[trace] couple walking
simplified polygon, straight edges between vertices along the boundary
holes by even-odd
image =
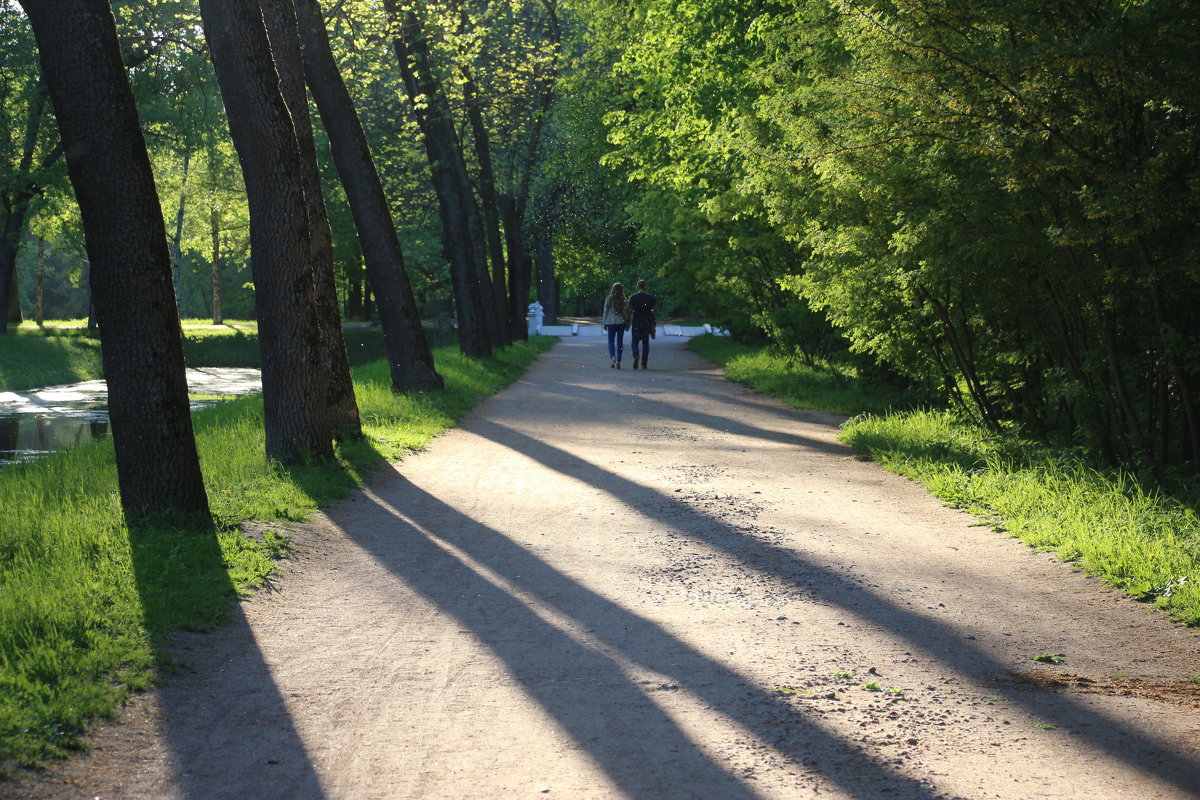
[[[646,280],[638,280],[636,293],[626,299],[621,283],[614,283],[605,303],[602,323],[606,330],[608,339],[608,348],[612,368],[621,369],[625,330],[631,330],[631,347],[634,369],[642,368],[646,370],[650,339],[654,338],[656,325],[655,313],[656,299],[646,291]]]

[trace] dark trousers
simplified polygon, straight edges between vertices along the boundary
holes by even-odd
[[[649,343],[650,339],[651,327],[647,326],[640,326],[634,325],[631,330],[631,349],[633,361],[636,363],[640,361],[641,365],[645,367],[650,347]]]

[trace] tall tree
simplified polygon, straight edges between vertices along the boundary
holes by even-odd
[[[494,325],[489,324],[498,311],[487,301],[492,297],[491,282],[487,274],[479,215],[449,101],[435,64],[424,24],[412,5],[403,6],[395,0],[385,0],[384,4],[392,24],[392,39],[401,75],[420,128],[438,201],[442,227],[442,237],[446,260],[450,263],[459,330],[460,348],[466,356],[483,357],[491,354]]]
[[[357,113],[334,59],[317,0],[296,0],[306,76],[330,141],[333,158],[355,221],[368,277],[374,290],[386,345],[393,391],[438,389],[444,385],[435,368],[413,296],[395,226],[373,158]]]
[[[303,60],[294,0],[260,0],[284,97],[291,112],[301,156],[302,178],[310,232],[310,251],[316,297],[318,329],[320,336],[322,365],[327,375],[327,399],[333,431],[339,437],[361,438],[362,430],[341,325],[341,317],[333,270],[333,241],[321,186],[305,83]]]
[[[112,10],[107,0],[21,0],[36,35],[43,73],[55,110],[70,176],[82,215],[91,267],[92,291],[99,325],[121,499],[127,516],[170,510],[209,512],[193,436],[179,322],[171,282],[171,267],[164,223],[132,93],[121,57]]]
[[[311,255],[311,237],[304,191],[302,157],[292,117],[283,95],[262,13],[255,0],[201,0],[200,7],[205,31],[245,181],[250,206],[252,261],[255,284],[255,306],[259,324],[267,456],[284,461],[293,460],[307,452],[318,457],[333,457],[326,380],[322,366]]]

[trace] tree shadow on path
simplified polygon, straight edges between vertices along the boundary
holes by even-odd
[[[931,659],[943,663],[971,681],[982,684],[1010,678],[1009,668],[966,639],[967,633],[948,624],[921,616],[834,572],[799,556],[796,552],[755,539],[700,512],[685,503],[504,425],[481,419],[470,425],[473,432],[572,478],[611,494],[615,500],[641,512],[663,526],[724,552],[754,571],[776,578],[824,604],[841,609],[867,623],[902,639]],[[1107,756],[1189,792],[1200,786],[1200,760],[1172,752],[1168,746],[1108,715],[1092,709],[1070,697],[1032,690],[1012,692],[1012,701],[1037,717],[1079,727],[1078,738]],[[549,590],[558,574],[527,554],[511,563],[521,565],[513,580],[525,591],[549,603],[554,599]],[[603,603],[580,603],[570,608],[583,624],[613,636],[604,640],[615,647],[622,648],[622,625],[612,626],[611,615],[596,613]],[[704,687],[693,686],[691,671],[672,667],[672,661],[659,659],[647,664],[704,696]],[[459,545],[471,552],[469,541]],[[611,608],[617,615],[629,613]]]
[[[874,797],[883,786],[891,797],[930,798],[938,796],[930,787],[879,762],[865,750],[832,734],[773,694],[753,685],[746,677],[688,645],[653,622],[588,589],[494,529],[455,510],[396,473],[376,481],[368,496],[388,518],[378,524],[366,524],[361,512],[354,513],[353,525],[339,523],[337,509],[330,514],[333,522],[402,581],[466,627],[502,661],[517,682],[629,798],[719,797],[724,799],[761,797],[751,781],[713,759],[653,700],[652,692],[684,689],[758,740],[745,746],[767,745],[808,773],[834,784],[851,797]],[[628,672],[629,662],[675,681],[666,687],[657,679],[641,686]],[[821,759],[811,759],[797,742],[820,741]],[[567,622],[555,625],[545,618],[546,612]],[[520,597],[523,592],[537,596],[536,604]]]
[[[157,775],[165,796],[181,796],[198,800],[238,800],[249,797],[275,797],[299,800],[320,800],[325,797],[314,767],[241,606],[229,601],[235,594],[214,529],[211,524],[192,526],[164,534],[159,528],[131,525],[132,556],[136,580],[151,631],[177,630],[181,614],[194,615],[197,609],[180,610],[180,604],[212,604],[212,610],[200,609],[200,617],[211,615],[215,622],[228,607],[228,620],[210,633],[185,633],[166,638],[155,636],[155,648],[161,663],[182,665],[183,675],[168,675],[154,694],[168,752],[170,774]],[[133,796],[153,796],[154,791],[139,783]],[[135,751],[127,756],[131,761],[152,756]],[[179,794],[165,791],[172,778]],[[206,584],[198,593],[197,584]]]

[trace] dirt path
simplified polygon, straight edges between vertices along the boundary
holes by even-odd
[[[828,798],[1166,798],[1200,796],[1200,696],[1187,679],[1200,674],[1197,636],[1048,558],[943,507],[916,485],[857,459],[836,440],[837,418],[789,410],[731,383],[678,342],[655,342],[651,371],[609,370],[600,342],[565,339],[516,385],[480,407],[464,424],[293,534],[298,548],[273,589],[240,606],[233,625],[179,644],[188,668],[101,731],[93,751],[25,789],[29,797],[176,798]],[[1061,665],[1033,663],[1041,653],[1064,655]]]

